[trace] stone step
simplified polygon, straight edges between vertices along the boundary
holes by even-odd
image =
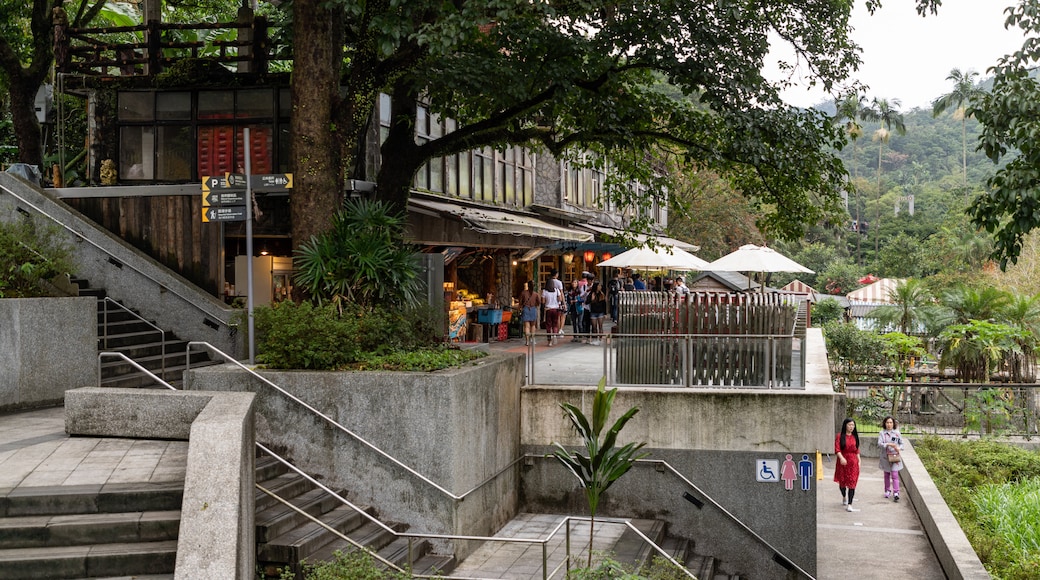
[[[262,481],[258,478],[257,483],[283,499],[289,499],[314,489],[314,485],[295,472],[286,472],[278,475],[273,479]],[[258,512],[280,503],[277,499],[255,488],[254,493],[255,510]]]
[[[138,576],[142,574],[171,574],[175,568],[177,542],[173,540],[152,542],[104,544],[35,548],[0,549],[0,568],[3,578],[10,580],[39,580],[59,578],[100,577],[125,575]]]
[[[106,544],[147,541],[176,540],[179,534],[180,510],[166,511],[27,516],[0,518],[0,549],[53,547],[86,544]]]
[[[271,506],[257,512],[255,518],[257,542],[267,542],[310,520],[298,511],[279,502]],[[337,499],[323,490],[315,488],[307,492],[287,500],[294,506],[313,517],[317,518],[341,505]]]
[[[21,487],[5,491],[0,496],[0,517],[131,512],[180,510],[183,494],[183,482],[161,482],[157,483],[137,483],[55,486]]]
[[[326,558],[316,556],[317,552],[338,537],[324,526],[308,521],[261,545],[258,551],[258,562],[296,563],[314,556],[320,561]],[[379,535],[383,530],[372,524],[351,508],[347,506],[341,506],[323,515],[320,519],[324,524],[366,546],[372,545],[374,550],[387,544],[391,540]]]

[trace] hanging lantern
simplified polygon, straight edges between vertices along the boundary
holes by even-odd
[[[572,263],[574,258],[574,254],[571,252],[567,252],[562,255],[563,262],[566,264],[570,264]]]
[[[591,250],[586,250],[583,255],[585,263],[591,263],[595,261],[595,252]]]
[[[602,254],[602,260],[605,261],[609,260],[612,256],[612,254],[608,252],[606,252]]]

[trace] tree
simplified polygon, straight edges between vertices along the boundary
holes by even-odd
[[[852,156],[853,178],[858,177],[858,166],[856,162],[856,146],[859,138],[862,134],[862,127],[858,122],[868,108],[864,105],[865,97],[859,94],[848,95],[843,99],[835,101],[836,109],[836,121],[845,120],[844,129],[852,143]],[[856,232],[856,263],[862,266],[861,245],[862,236],[860,226],[861,220],[859,198],[852,200],[855,208]],[[852,186],[850,193],[857,194],[856,188]]]
[[[958,285],[943,292],[941,298],[941,304],[950,310],[956,323],[965,324],[972,320],[995,320],[1001,317],[1003,310],[1011,303],[1011,297],[1009,293],[990,286],[980,288],[964,285]]]
[[[809,70],[810,82],[831,91],[841,88],[860,60],[848,34],[851,3],[834,4],[831,0],[803,0],[795,4],[773,0],[757,4],[725,3],[726,9],[694,0],[670,0],[647,9],[639,4],[530,2],[508,0],[450,3],[428,0],[353,3],[300,0],[293,3],[293,18],[298,27],[313,21],[322,24],[309,40],[333,44],[342,37],[344,50],[295,50],[294,117],[314,115],[293,151],[295,172],[300,173],[293,195],[293,237],[299,242],[326,226],[333,202],[314,201],[340,192],[344,177],[362,177],[372,152],[365,153],[363,136],[379,90],[392,95],[392,109],[378,176],[378,196],[396,206],[404,206],[415,173],[427,161],[478,148],[520,144],[536,146],[557,155],[589,150],[609,159],[618,184],[631,179],[651,182],[648,159],[683,158],[723,177],[763,213],[757,225],[776,237],[797,238],[807,225],[839,212],[838,198],[846,186],[843,170],[829,152],[844,145],[844,135],[820,112],[791,108],[781,101],[778,90],[789,81],[768,82],[760,72],[770,50],[766,32],[795,48],[799,71]],[[421,96],[436,118],[454,119],[455,127],[441,136],[417,142],[415,100]],[[640,202],[624,187],[609,191],[619,208]],[[308,156],[331,144],[340,154],[329,164]],[[683,99],[671,98],[655,87],[665,79]],[[917,0],[919,13],[933,12],[939,0]],[[339,96],[329,90],[328,77],[343,78]],[[308,99],[331,98],[332,106],[304,106]],[[794,71],[794,64],[782,63],[784,70]]]
[[[586,455],[576,452],[571,452],[558,443],[554,443],[554,455],[579,481],[584,489],[591,516],[588,566],[591,565],[595,517],[602,494],[618,479],[632,468],[635,461],[648,454],[636,454],[646,443],[629,443],[619,448],[614,447],[620,430],[638,411],[638,407],[632,407],[616,420],[604,435],[603,430],[609,417],[612,405],[618,389],[605,390],[606,377],[602,377],[593,398],[591,423],[579,408],[569,403],[560,404],[571,424],[584,443]]]
[[[14,134],[18,144],[18,162],[41,166],[44,154],[40,129],[35,109],[35,101],[38,90],[49,74],[54,60],[54,22],[56,18],[64,20],[72,27],[79,27],[91,22],[105,5],[105,0],[81,0],[68,6],[74,13],[68,16],[60,0],[33,0],[30,6],[16,0],[2,0],[0,4],[0,87],[5,87],[10,94],[8,103]]]
[[[966,145],[967,137],[966,132],[967,120],[970,115],[965,104],[969,104],[983,91],[975,86],[974,80],[979,74],[969,69],[964,72],[957,68],[953,68],[946,79],[954,82],[954,87],[952,91],[940,97],[933,102],[933,116],[937,117],[950,108],[955,109],[954,118],[961,121],[962,127],[962,147],[963,187],[967,195],[967,150]]]
[[[906,335],[917,332],[925,320],[932,316],[935,309],[934,299],[921,280],[912,278],[901,282],[889,292],[890,304],[877,308],[871,313],[871,317],[877,320],[882,328],[896,327],[901,334]]]
[[[1040,223],[1040,174],[1035,170],[1040,164],[1040,117],[1037,113],[1040,102],[1040,84],[1032,73],[1040,59],[1040,55],[1035,48],[1040,36],[1040,21],[1035,16],[1040,7],[1039,0],[1023,0],[1019,5],[1007,8],[1006,27],[1019,26],[1026,37],[1021,50],[1002,58],[990,70],[994,73],[992,90],[979,96],[967,110],[983,126],[978,146],[995,164],[1008,157],[1008,161],[987,180],[988,192],[975,198],[968,211],[975,225],[995,235],[994,257],[1004,270],[1009,262],[1016,263],[1023,246],[1023,238]]]
[[[874,98],[870,106],[862,111],[861,116],[864,120],[879,122],[880,126],[875,132],[872,139],[879,142],[879,151],[877,171],[876,212],[876,222],[873,226],[875,234],[875,259],[879,252],[880,201],[881,189],[881,179],[884,144],[888,142],[892,129],[901,135],[907,133],[903,116],[898,109],[901,103],[897,98],[891,100]]]

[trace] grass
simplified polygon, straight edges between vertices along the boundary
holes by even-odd
[[[1002,580],[1030,580],[1040,577],[1040,453],[989,440],[953,441],[931,436],[915,441],[915,449],[974,549],[991,575]]]

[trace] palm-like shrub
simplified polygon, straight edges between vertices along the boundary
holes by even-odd
[[[1030,331],[1002,324],[976,320],[972,320],[965,324],[951,325],[942,332],[939,338],[942,348],[942,356],[939,363],[942,368],[952,367],[956,369],[959,379],[968,382],[988,382],[990,375],[1004,363],[1012,366],[1014,359],[1023,352],[1023,347],[1034,350],[1037,342]]]
[[[415,257],[415,248],[404,241],[405,219],[401,216],[391,212],[389,206],[383,202],[358,199],[348,199],[334,217],[331,229],[301,244],[296,253],[296,284],[320,304],[343,301],[351,302],[365,308],[370,308],[378,305],[392,307],[416,303],[422,287],[419,265]]]
[[[591,423],[578,407],[568,403],[560,404],[571,424],[584,441],[585,455],[577,451],[572,453],[558,443],[554,443],[555,448],[554,455],[579,481],[584,489],[591,516],[588,564],[591,568],[595,516],[602,494],[618,479],[630,470],[635,461],[645,456],[636,452],[646,443],[629,443],[619,448],[615,447],[617,436],[626,423],[638,412],[638,407],[632,407],[621,416],[600,439],[618,389],[605,390],[606,377],[602,377],[594,397]]]

